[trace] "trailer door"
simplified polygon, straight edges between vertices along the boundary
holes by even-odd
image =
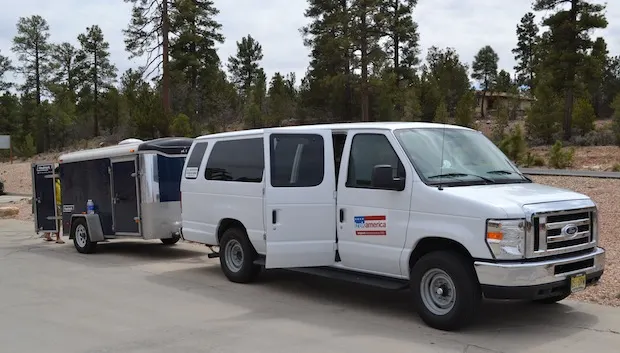
[[[140,235],[139,212],[138,183],[137,162],[135,157],[129,159],[112,161],[112,189],[113,217],[114,233],[120,235]]]
[[[54,174],[55,163],[38,163],[32,165],[31,170],[32,174],[33,194],[33,209],[35,224],[35,230],[37,233],[42,232],[59,232],[57,221],[61,215],[57,214],[56,201],[56,194],[55,181],[58,176]]]
[[[335,261],[336,217],[335,180],[333,149],[331,131],[325,130],[311,130],[300,132],[265,133],[265,206],[264,221],[266,229],[266,268],[283,268],[322,266],[332,265]]]

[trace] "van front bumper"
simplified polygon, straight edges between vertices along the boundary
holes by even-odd
[[[484,297],[491,299],[528,299],[532,300],[565,295],[571,292],[570,279],[575,275],[586,274],[586,286],[596,284],[604,272],[605,258],[605,249],[597,247],[587,253],[559,258],[532,262],[494,262],[482,260],[473,262]]]

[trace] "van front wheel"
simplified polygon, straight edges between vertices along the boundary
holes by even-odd
[[[240,228],[231,228],[225,231],[220,241],[220,264],[223,272],[230,281],[238,283],[247,283],[253,281],[259,273],[261,268],[253,263],[257,256],[255,251],[245,233]]]
[[[444,251],[436,251],[425,255],[414,265],[411,271],[411,285],[414,303],[421,318],[427,325],[437,329],[449,331],[456,330],[466,325],[473,318],[481,300],[481,292],[473,268],[464,256],[454,252]]]

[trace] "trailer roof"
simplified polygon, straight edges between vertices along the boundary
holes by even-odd
[[[59,163],[66,163],[125,156],[135,154],[149,152],[153,152],[161,154],[174,155],[186,155],[193,141],[193,138],[177,137],[167,137],[147,141],[135,140],[127,140],[116,145],[84,150],[62,154],[59,157]]]
[[[325,129],[335,131],[345,131],[353,129],[381,129],[390,130],[420,128],[438,128],[459,129],[470,129],[465,127],[454,125],[434,123],[418,122],[361,122],[359,123],[344,123],[324,124],[306,125],[279,127],[260,129],[251,129],[236,131],[218,133],[200,136],[195,139],[198,140],[215,138],[238,137],[256,135],[260,135],[266,132],[287,132],[302,131],[320,129]]]

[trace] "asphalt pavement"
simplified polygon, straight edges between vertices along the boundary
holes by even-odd
[[[448,333],[426,327],[411,310],[407,292],[394,292],[334,281],[286,271],[265,272],[258,283],[247,285],[230,283],[221,273],[217,259],[207,259],[207,247],[183,243],[168,247],[157,241],[114,241],[100,245],[97,254],[79,255],[68,238],[62,245],[44,241],[34,233],[32,223],[0,219],[0,352],[21,353],[121,352],[125,353],[202,352],[293,352],[297,353],[360,352],[469,352],[620,352],[620,309],[568,301],[549,306],[517,303],[485,303],[475,324],[462,332]]]

